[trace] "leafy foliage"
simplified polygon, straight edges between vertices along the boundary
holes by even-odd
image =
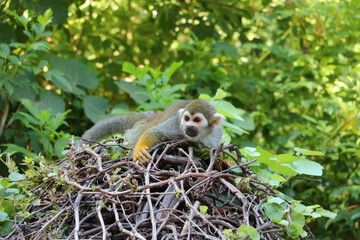
[[[174,62],[169,68],[162,72],[161,67],[153,68],[146,66],[142,68],[138,68],[126,61],[123,65],[123,71],[135,76],[137,83],[143,87],[141,88],[135,86],[137,85],[127,84],[124,82],[117,82],[118,86],[128,92],[132,98],[140,104],[139,109],[152,110],[163,109],[167,106],[179,100],[180,96],[178,92],[182,88],[186,86],[184,84],[170,85],[169,81],[174,73],[183,63],[181,62]],[[150,101],[150,103],[146,103],[146,101]]]

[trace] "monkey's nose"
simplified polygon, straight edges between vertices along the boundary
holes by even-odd
[[[198,135],[198,131],[196,127],[192,126],[188,126],[185,131],[186,135],[187,135],[191,137],[196,137]]]

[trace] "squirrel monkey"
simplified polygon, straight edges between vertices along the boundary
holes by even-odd
[[[147,164],[151,157],[147,150],[159,143],[165,141],[186,139],[195,142],[201,142],[211,147],[215,147],[221,144],[222,131],[221,122],[226,118],[221,114],[216,112],[216,110],[211,104],[204,100],[198,99],[199,100],[186,101],[172,105],[163,111],[153,114],[148,112],[140,113],[134,113],[116,116],[108,119],[103,120],[97,123],[83,134],[82,138],[89,140],[99,140],[109,135],[117,133],[125,133],[124,138],[128,141],[131,146],[134,146],[133,157],[134,162],[139,160],[142,164]],[[82,141],[77,145],[83,145]]]

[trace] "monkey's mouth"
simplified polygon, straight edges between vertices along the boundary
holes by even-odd
[[[196,137],[198,135],[198,131],[196,127],[192,126],[188,126],[187,128],[186,126],[185,133],[186,135],[190,137]]]

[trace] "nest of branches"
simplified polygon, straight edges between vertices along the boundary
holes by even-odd
[[[53,239],[57,238],[78,239],[225,239],[224,230],[231,229],[234,235],[241,225],[253,226],[260,235],[260,239],[286,239],[286,230],[266,219],[262,206],[269,196],[278,196],[268,185],[260,181],[248,167],[249,163],[242,162],[240,150],[234,145],[221,146],[216,149],[210,149],[203,146],[198,151],[199,145],[190,148],[188,143],[183,141],[159,144],[149,151],[154,159],[147,167],[132,161],[132,157],[118,157],[111,154],[111,149],[118,148],[131,150],[120,144],[109,144],[105,141],[89,147],[75,148],[73,144],[67,155],[66,161],[59,169],[58,174],[32,190],[33,194],[39,199],[41,204],[27,209],[31,214],[15,224],[15,229],[6,239]],[[231,158],[239,164],[223,171],[219,165],[221,158]],[[233,168],[241,169],[238,174],[234,174]],[[248,235],[241,239],[250,239]],[[49,189],[53,189],[51,195]]]

